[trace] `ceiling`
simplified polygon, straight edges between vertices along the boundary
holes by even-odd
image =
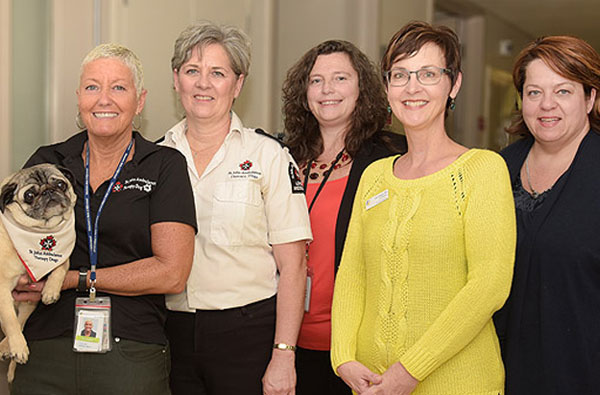
[[[454,3],[464,3],[473,10],[479,8],[491,13],[509,22],[522,31],[534,37],[545,35],[557,35],[564,34],[577,36],[585,40],[600,52],[600,0],[450,0]],[[437,4],[441,5],[448,0],[438,0]]]

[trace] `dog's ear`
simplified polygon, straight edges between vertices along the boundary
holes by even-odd
[[[57,166],[59,165],[55,166],[60,170],[63,175],[67,178],[72,185],[74,185],[74,175],[68,168],[61,166]]]
[[[16,183],[12,182],[7,184],[3,186],[0,195],[0,211],[4,212],[6,205],[7,205],[13,201],[15,191],[16,191],[18,185]]]

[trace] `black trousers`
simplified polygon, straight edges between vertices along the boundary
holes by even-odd
[[[352,395],[351,390],[334,372],[331,366],[330,355],[329,351],[310,350],[298,347],[296,351],[296,364],[297,378],[296,395]]]
[[[72,351],[73,343],[72,335],[45,340],[29,341],[30,352],[29,361],[23,365],[17,365],[14,382],[11,387],[11,395],[166,395],[170,393],[168,380],[170,363],[168,346],[156,344],[148,344],[125,339],[114,340],[112,350],[104,354],[92,353],[80,353]]]
[[[262,386],[261,379],[270,360],[274,340],[276,303],[275,296],[268,299],[237,308],[222,310],[199,310],[195,313],[168,312],[166,329],[171,348],[172,365],[170,383],[173,395],[193,394],[198,395],[262,395]]]

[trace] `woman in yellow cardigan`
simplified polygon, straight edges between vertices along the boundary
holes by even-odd
[[[454,100],[461,86],[459,43],[455,32],[445,27],[434,27],[422,22],[412,22],[404,27],[391,39],[382,62],[389,103],[396,117],[403,123],[408,143],[408,153],[375,162],[364,172],[357,192],[341,264],[336,281],[332,314],[332,364],[337,373],[357,394],[503,394],[504,373],[497,339],[491,315],[502,306],[510,289],[515,249],[515,214],[508,172],[502,158],[493,152],[479,149],[468,149],[449,139],[444,126],[446,112],[454,108]]]

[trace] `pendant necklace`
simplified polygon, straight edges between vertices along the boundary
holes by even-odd
[[[528,186],[531,191],[531,194],[534,199],[537,199],[540,195],[540,193],[535,190],[532,186],[530,177],[529,162],[529,153],[525,161],[525,167],[527,180]]]

